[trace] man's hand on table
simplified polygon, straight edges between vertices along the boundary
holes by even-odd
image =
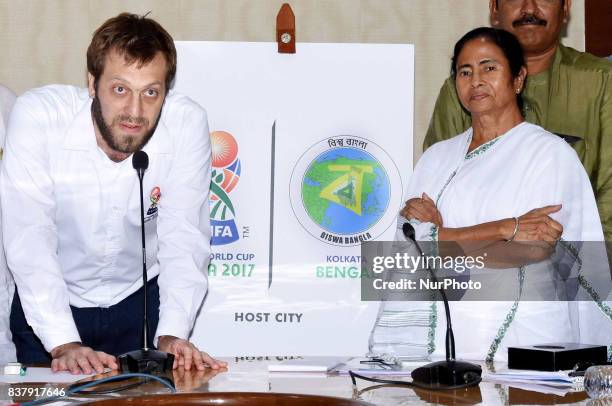
[[[116,358],[113,356],[101,351],[95,351],[91,348],[85,346],[80,343],[75,342],[61,345],[56,347],[50,352],[53,359],[51,365],[52,372],[68,371],[74,374],[90,374],[94,372],[98,373],[102,373],[105,367],[115,370],[119,368]]]
[[[207,366],[215,370],[227,367],[227,362],[216,360],[210,356],[205,352],[201,351],[193,344],[189,341],[172,336],[160,336],[158,343],[158,350],[170,353],[175,354],[173,369],[182,368],[190,370],[192,365],[199,370],[204,370]]]

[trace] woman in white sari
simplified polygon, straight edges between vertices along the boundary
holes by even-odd
[[[416,166],[408,187],[408,201],[401,213],[415,228],[417,241],[454,241],[466,243],[514,241],[517,245],[532,243],[546,253],[562,238],[566,241],[603,241],[603,233],[592,188],[587,175],[575,152],[563,139],[535,125],[525,122],[520,109],[520,94],[527,76],[520,44],[511,33],[491,28],[479,28],[468,33],[456,44],[452,64],[458,96],[464,108],[471,113],[473,127],[453,138],[435,144],[424,153]],[[581,339],[577,327],[577,306],[569,302],[517,302],[499,301],[451,302],[451,310],[455,332],[457,356],[466,359],[505,360],[508,347],[556,342],[577,342]],[[437,325],[431,325],[430,348],[434,350],[434,356],[444,356],[444,314],[438,305]],[[517,274],[522,283],[529,283],[529,276]],[[517,264],[516,272],[525,272],[521,267]]]

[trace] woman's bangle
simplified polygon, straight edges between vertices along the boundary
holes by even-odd
[[[514,230],[510,238],[506,240],[508,243],[513,241],[516,236],[517,233],[519,228],[519,221],[518,217],[513,217],[515,224]]]

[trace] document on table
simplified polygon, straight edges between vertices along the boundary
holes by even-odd
[[[567,395],[570,392],[574,391],[573,387],[569,386],[552,386],[540,384],[524,383],[511,382],[513,383],[504,383],[510,387],[524,390],[532,392],[535,392],[563,397]]]
[[[303,372],[314,373],[312,372],[325,373],[337,373],[341,375],[348,375],[349,370],[361,375],[370,376],[379,376],[383,375],[396,376],[409,376],[412,370],[430,361],[424,361],[408,363],[402,363],[402,365],[380,363],[372,362],[370,358],[356,357],[348,358],[314,357],[305,357],[304,359],[286,360],[277,364],[272,364],[268,366],[268,372],[287,372],[292,373]]]
[[[429,361],[410,362],[412,363],[403,362],[401,366],[394,364],[374,362],[369,358],[356,357],[358,358],[352,358],[345,363],[337,367],[334,371],[341,375],[348,375],[349,371],[351,371],[357,374],[370,377],[375,376],[410,376],[412,370],[429,362]]]
[[[73,383],[96,374],[84,375],[86,374],[74,375],[67,371],[57,372],[52,372],[50,368],[32,367],[28,367],[24,376],[16,375],[8,375],[0,374],[0,383],[44,383],[42,382],[51,383]]]
[[[524,370],[516,370],[506,369],[494,373],[490,372],[484,372],[482,377],[484,381],[511,383],[538,384],[560,387],[571,386],[574,384],[574,379],[568,376],[567,372],[560,371],[555,372]]]
[[[512,370],[506,369],[494,373],[488,372],[483,373],[483,381],[487,381],[505,384],[511,387],[536,392],[561,396],[565,396],[568,392],[584,391],[583,382],[583,377],[570,377],[567,371],[548,372],[544,371],[520,370]]]

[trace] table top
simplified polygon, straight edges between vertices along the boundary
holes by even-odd
[[[267,357],[243,357],[221,358],[229,363],[228,368],[218,371],[208,369],[203,371],[191,371],[177,370],[173,372],[174,382],[178,393],[229,392],[265,392],[306,394],[338,397],[359,400],[378,405],[425,405],[429,404],[452,405],[504,405],[535,404],[545,405],[558,404],[588,404],[593,406],[606,403],[591,402],[584,392],[570,392],[563,396],[536,392],[491,382],[481,382],[479,386],[460,390],[432,391],[400,386],[374,384],[366,381],[358,381],[355,390],[348,376],[330,375],[319,373],[268,373],[268,364],[281,362],[290,357],[265,356]],[[12,398],[9,393],[14,395],[16,388],[36,387],[49,389],[68,388],[68,384],[50,383],[6,384],[0,382],[0,404],[14,402],[22,402],[34,399],[31,395]],[[166,394],[170,391],[158,383],[152,382],[121,392],[121,396],[137,396],[147,394]],[[483,366],[483,370],[494,368],[504,369],[505,365],[497,364],[492,367]],[[91,399],[104,399],[110,396],[101,395]],[[406,380],[407,377],[396,378]]]

